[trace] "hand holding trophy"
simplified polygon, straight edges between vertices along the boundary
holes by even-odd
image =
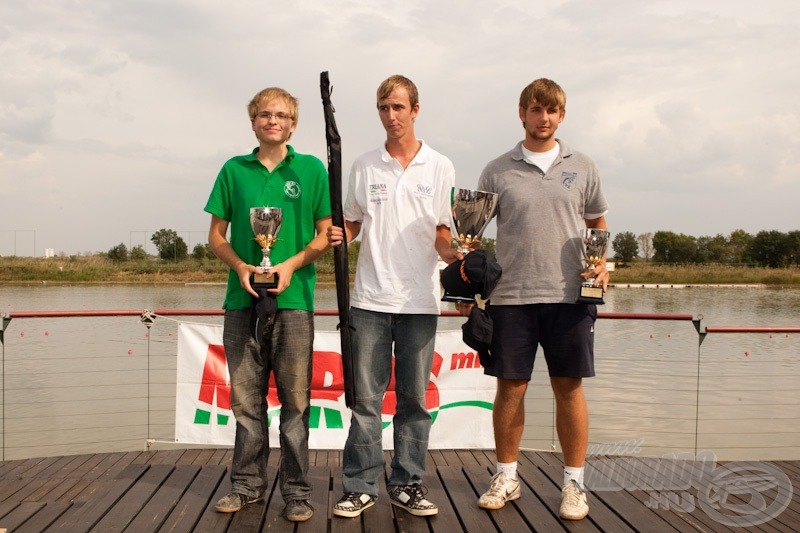
[[[272,266],[269,256],[271,247],[277,239],[277,235],[280,229],[282,221],[282,212],[281,208],[273,207],[255,207],[250,209],[250,223],[254,234],[254,238],[261,248],[263,257],[260,266],[263,272],[251,274],[250,281],[252,287],[274,288],[278,285],[277,275],[267,273]]]
[[[451,191],[451,217],[452,221],[451,230],[458,251],[466,256],[471,252],[474,245],[480,243],[481,238],[494,213],[497,203],[497,194],[489,192],[453,187]],[[446,288],[442,301],[466,303],[474,303],[474,296],[468,296],[451,294]],[[460,267],[454,262],[449,269]],[[463,266],[463,261],[459,263]]]
[[[596,266],[604,262],[605,260],[610,238],[610,232],[606,230],[593,228],[587,228],[584,232],[583,240],[585,247],[585,257],[586,267],[585,272],[592,272]],[[592,277],[585,280],[581,285],[577,303],[587,303],[600,305],[604,303],[603,297],[604,291],[602,286],[594,286],[595,278]]]

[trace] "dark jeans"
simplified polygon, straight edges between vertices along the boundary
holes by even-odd
[[[278,310],[272,332],[264,343],[260,343],[250,335],[250,310],[234,310],[225,312],[223,339],[231,382],[231,407],[236,419],[236,434],[231,473],[232,491],[250,496],[261,495],[266,485],[266,464],[269,451],[266,398],[270,371],[274,374],[281,406],[280,423],[280,445],[282,453],[280,468],[280,488],[284,501],[308,498],[312,488],[307,480],[310,395],[314,330],[312,313],[299,310]]]

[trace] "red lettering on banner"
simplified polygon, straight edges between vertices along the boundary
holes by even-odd
[[[213,406],[215,395],[218,407],[230,410],[230,384],[227,378],[227,364],[223,346],[209,344],[202,376],[198,399],[203,402]]]
[[[451,364],[450,369],[455,370],[465,368],[480,368],[481,366],[478,354],[471,352],[463,353],[465,352],[459,352],[451,354]]]

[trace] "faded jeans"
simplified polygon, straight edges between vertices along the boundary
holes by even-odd
[[[350,428],[343,455],[343,492],[365,493],[377,498],[379,477],[384,473],[381,409],[384,394],[390,382],[394,344],[395,386],[397,397],[397,408],[393,420],[394,453],[388,487],[420,483],[424,474],[432,419],[426,408],[426,390],[430,379],[438,315],[390,314],[351,308],[350,323],[353,327],[353,363],[356,393]]]
[[[267,485],[266,465],[269,452],[266,399],[270,371],[274,374],[280,406],[280,445],[282,454],[279,472],[280,488],[284,501],[308,498],[312,488],[307,479],[308,465],[308,446],[313,343],[313,313],[300,310],[280,310],[276,314],[271,336],[267,333],[265,343],[259,343],[250,334],[250,309],[225,311],[223,340],[231,382],[231,407],[236,420],[236,433],[231,472],[232,491],[252,497],[262,495]]]

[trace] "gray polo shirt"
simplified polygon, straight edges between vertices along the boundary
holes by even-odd
[[[594,219],[605,215],[608,208],[601,186],[597,166],[589,157],[572,149],[559,139],[559,155],[545,174],[535,165],[524,161],[521,141],[515,148],[487,164],[478,181],[477,189],[499,194],[496,215],[497,226],[496,257],[503,270],[502,276],[491,296],[491,303],[497,305],[514,305],[540,303],[575,303],[582,279],[579,274],[585,269],[582,233],[586,226],[585,219]]]

